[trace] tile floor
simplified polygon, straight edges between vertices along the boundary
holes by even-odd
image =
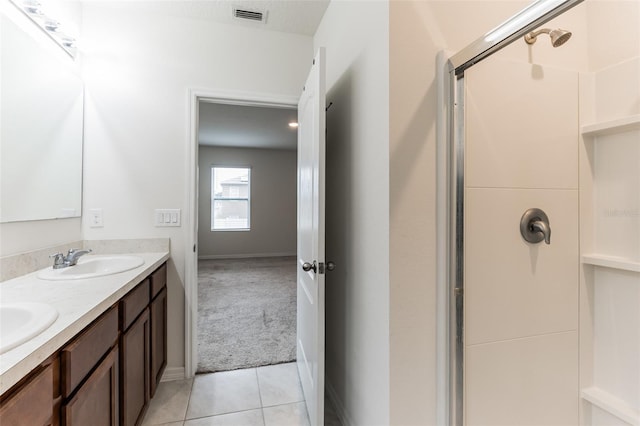
[[[159,425],[170,426],[309,426],[304,399],[295,363],[276,365],[200,375],[193,379],[165,382],[160,384],[143,421],[143,426]],[[325,425],[340,426],[338,418],[327,400],[325,403]]]

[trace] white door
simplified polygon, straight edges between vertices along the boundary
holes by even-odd
[[[298,105],[298,201],[297,260],[299,264],[297,274],[297,366],[302,385],[311,426],[320,426],[324,424],[324,361],[325,339],[325,216],[324,208],[325,194],[325,57],[324,48],[320,48],[316,55]]]

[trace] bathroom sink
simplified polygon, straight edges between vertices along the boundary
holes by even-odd
[[[57,310],[48,304],[29,302],[21,302],[23,303],[0,304],[0,354],[5,352],[25,342],[38,335],[45,330],[57,319],[58,315]]]
[[[75,266],[57,269],[50,267],[39,272],[36,277],[45,280],[73,280],[93,278],[120,273],[136,268],[144,264],[144,260],[140,257],[131,255],[88,255],[80,258]]]

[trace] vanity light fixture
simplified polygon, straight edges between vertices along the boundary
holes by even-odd
[[[40,8],[41,4],[38,1],[34,0],[24,0],[22,3],[22,7],[25,12],[30,15],[41,15],[43,14]],[[15,1],[14,4],[19,7],[19,6]]]
[[[39,27],[52,39],[59,45],[74,59],[76,52],[76,39],[61,31],[62,24],[59,21],[47,15],[43,9],[42,4],[37,0],[10,0],[11,3],[28,17],[33,22]]]
[[[298,123],[296,122],[291,122],[287,125],[290,125],[288,126],[292,128],[296,128],[298,127]]]
[[[53,32],[57,31],[61,24],[57,21],[52,19],[44,19],[42,25],[44,29],[50,32]]]

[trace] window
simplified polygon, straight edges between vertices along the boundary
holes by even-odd
[[[211,213],[211,231],[228,230],[250,230],[250,168],[212,167],[211,172],[212,180]]]

